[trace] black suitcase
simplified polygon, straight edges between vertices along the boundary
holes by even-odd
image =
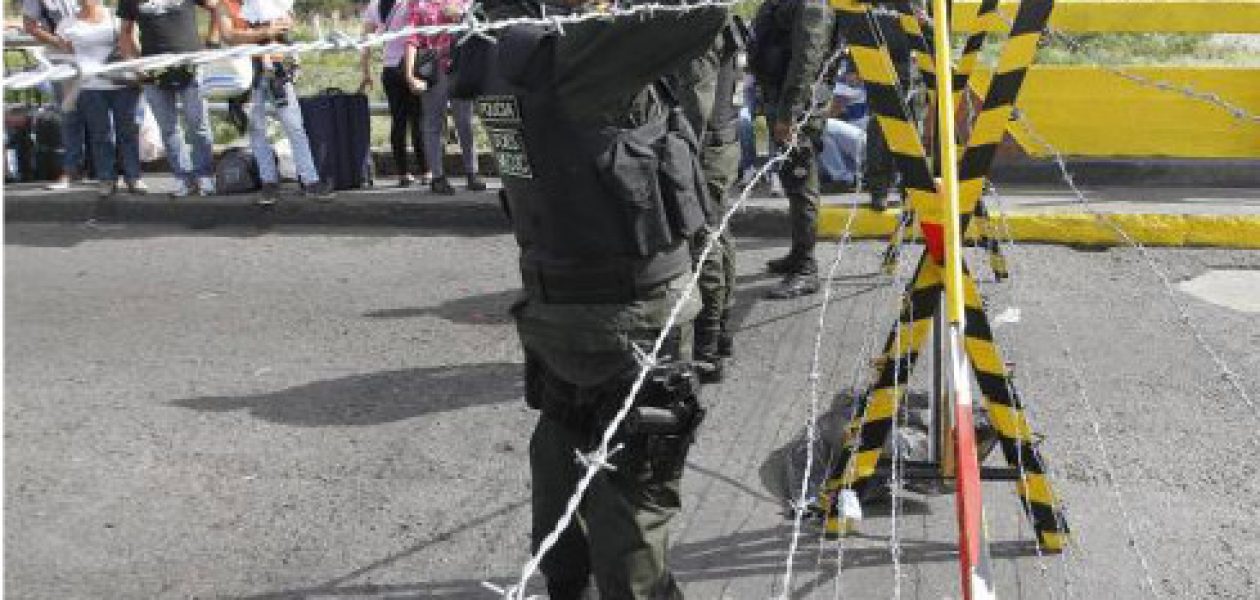
[[[374,173],[370,150],[370,106],[366,94],[349,94],[336,89],[328,89],[316,95],[302,98],[299,102],[314,162],[321,179],[329,181],[336,190],[355,189],[372,185]]]
[[[40,107],[28,105],[5,107],[5,180],[10,182],[27,181],[44,181],[56,179],[62,174],[64,150],[61,132],[62,116],[51,106]]]

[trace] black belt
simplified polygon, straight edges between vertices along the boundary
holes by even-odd
[[[650,290],[671,279],[686,272],[692,261],[686,244],[679,244],[677,248],[643,261],[618,261],[612,264],[588,265],[548,265],[522,258],[521,265],[523,287],[529,296],[543,303],[556,304],[622,304],[648,298]]]

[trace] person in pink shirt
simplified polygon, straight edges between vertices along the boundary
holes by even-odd
[[[446,109],[449,104],[453,112],[462,153],[463,164],[467,178],[467,186],[470,191],[483,191],[487,185],[477,176],[477,159],[472,127],[472,104],[470,100],[450,100],[449,93],[450,50],[454,39],[450,33],[423,36],[412,36],[408,41],[403,59],[404,73],[412,90],[420,95],[423,106],[422,132],[424,140],[423,144],[428,164],[433,171],[432,190],[437,193],[454,194],[454,189],[445,175],[442,159],[445,139]],[[416,0],[410,5],[414,10],[414,23],[421,26],[456,23],[462,20],[469,6],[467,0]],[[424,79],[416,76],[416,63],[423,65]]]
[[[422,110],[422,98],[412,91],[403,70],[403,59],[409,40],[404,37],[385,43],[382,53],[381,83],[385,93],[391,117],[390,140],[395,167],[399,175],[399,187],[408,187],[414,182],[413,174],[408,165],[407,138],[409,131],[418,166],[416,171],[422,184],[427,184],[431,178],[424,150],[421,124]],[[375,34],[396,31],[414,24],[419,14],[416,9],[421,0],[371,0],[363,12],[364,34]],[[359,87],[360,93],[374,86],[371,71],[372,49],[365,48],[361,56],[362,80]]]

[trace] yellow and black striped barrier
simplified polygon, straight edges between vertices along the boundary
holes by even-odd
[[[909,379],[924,342],[933,328],[933,317],[944,308],[941,302],[945,274],[942,224],[946,221],[945,202],[937,191],[924,146],[900,98],[896,97],[896,76],[886,47],[881,47],[869,16],[869,3],[856,0],[831,0],[860,76],[868,83],[868,103],[887,139],[909,193],[909,209],[916,213],[927,247],[908,286],[899,317],[876,364],[874,382],[861,400],[840,444],[842,452],[824,486],[827,532],[843,533],[844,526],[835,511],[836,495],[845,488],[860,491],[872,482]],[[1056,552],[1063,550],[1068,528],[1038,452],[1019,397],[992,334],[976,282],[964,264],[961,275],[965,308],[963,347],[980,388],[1007,464],[1018,469],[1017,491],[1037,533],[1043,551]],[[1025,0],[1021,2],[1009,38],[958,165],[959,231],[963,233],[978,207],[985,179],[1045,24],[1053,7],[1053,0]]]

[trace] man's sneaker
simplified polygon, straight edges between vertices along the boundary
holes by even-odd
[[[128,193],[138,195],[142,195],[147,194],[149,190],[148,187],[144,181],[140,179],[136,179],[134,180],[126,180],[125,183]]]
[[[776,197],[784,195],[784,190],[777,172],[772,172],[769,174],[770,182],[770,195]]]
[[[46,185],[44,189],[55,191],[68,190],[71,184],[69,177],[64,175],[55,181]]]
[[[279,184],[275,182],[263,183],[255,201],[258,206],[267,207],[275,205],[279,199]]]
[[[321,180],[308,185],[303,185],[303,194],[307,199],[319,201],[329,201],[335,198],[335,193],[330,182],[326,180]]]
[[[870,204],[871,210],[881,212],[887,209],[888,194],[887,190],[871,190],[870,194],[871,202]]]
[[[98,197],[103,198],[110,198],[114,196],[117,190],[116,182],[112,181],[103,181],[98,184]]]
[[[176,189],[169,194],[173,198],[184,198],[188,196],[192,193],[192,189],[187,180],[181,178],[176,180]]]
[[[757,168],[749,167],[744,171],[739,180],[738,185],[741,189],[750,186],[755,180],[758,170]]]
[[[212,196],[215,195],[216,191],[215,181],[213,177],[202,177],[198,179],[198,195],[204,197]]]
[[[479,192],[487,190],[487,186],[483,180],[474,174],[475,175],[469,175],[467,179],[467,187],[468,191]]]
[[[769,291],[766,296],[769,299],[790,299],[819,292],[821,285],[816,271],[802,272],[788,274],[780,283]]]
[[[447,178],[443,176],[444,177],[435,177],[432,181],[431,188],[434,193],[446,195],[451,195],[455,194],[455,190]]]

